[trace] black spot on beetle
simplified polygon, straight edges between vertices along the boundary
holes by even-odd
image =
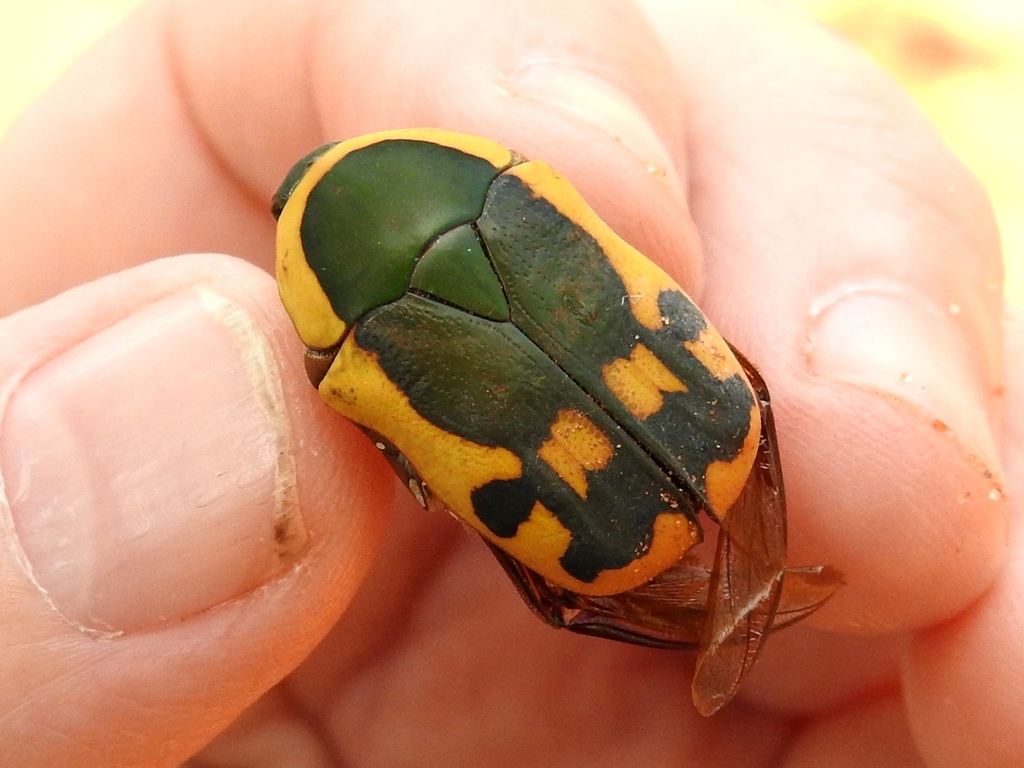
[[[511,538],[515,536],[520,525],[527,520],[537,499],[536,489],[522,477],[511,480],[494,480],[474,490],[470,496],[477,516],[493,534],[502,538]]]

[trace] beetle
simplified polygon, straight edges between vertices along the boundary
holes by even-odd
[[[806,616],[822,605],[843,582],[829,566],[786,569],[786,503],[768,390],[756,369],[724,339],[671,277],[609,229],[565,178],[543,162],[530,161],[492,140],[430,128],[382,132],[321,146],[295,164],[273,199],[272,212],[278,221],[276,271],[281,298],[305,346],[308,377],[329,405],[364,429],[423,507],[446,507],[481,535],[530,608],[552,626],[640,645],[698,650],[692,693],[699,712],[711,715],[733,697],[771,632]],[[703,538],[700,513],[720,526],[714,560],[710,568],[691,551]]]

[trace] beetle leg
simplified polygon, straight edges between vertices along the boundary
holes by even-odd
[[[357,425],[367,435],[389,463],[403,484],[425,510],[432,505],[433,499],[432,494],[416,470],[406,457],[392,442],[378,432],[361,425]]]
[[[808,567],[787,568],[784,574],[780,599],[771,628],[772,632],[788,627],[813,613],[828,601],[845,582],[841,572],[832,566],[806,566]]]

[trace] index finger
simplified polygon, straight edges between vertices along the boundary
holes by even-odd
[[[790,504],[793,560],[830,562],[845,572],[849,586],[838,594],[827,612],[838,625],[857,631],[893,631],[926,625],[955,615],[988,588],[1006,552],[1007,514],[994,432],[1001,388],[1001,264],[997,232],[985,193],[904,95],[859,55],[831,39],[795,12],[772,3],[692,1],[679,4],[644,3],[678,70],[688,108],[692,209],[707,250],[704,307],[723,332],[759,365],[773,392]]]
[[[528,156],[555,160],[611,225],[644,251],[673,255],[675,274],[689,290],[699,289],[700,265],[691,220],[681,214],[684,186],[664,145],[682,144],[681,121],[670,66],[640,15],[596,4],[583,16],[570,7],[528,2],[498,10],[482,4],[453,3],[417,13],[418,24],[404,23],[409,11],[403,4],[300,2],[178,2],[147,4],[79,63],[10,129],[0,150],[0,227],[6,247],[0,258],[6,282],[0,312],[7,313],[73,285],[154,257],[190,251],[227,252],[268,268],[273,254],[273,225],[267,203],[289,166],[317,144],[384,128],[433,126],[486,135]],[[599,45],[610,18],[619,26],[622,44],[603,51]],[[466,45],[468,30],[491,28],[486,45]],[[537,25],[522,25],[521,17],[537,19]]]

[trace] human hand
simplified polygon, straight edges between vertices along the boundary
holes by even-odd
[[[984,195],[903,96],[859,57],[795,14],[768,2],[645,3],[654,31],[629,3],[533,2],[291,4],[228,1],[147,6],[81,62],[12,129],[0,147],[0,234],[5,314],[65,293],[0,321],[0,473],[5,491],[0,736],[13,766],[173,766],[197,753],[197,765],[469,764],[1014,765],[1024,754],[1019,691],[1024,683],[1022,542],[1007,513],[1019,493],[1023,426],[1011,406],[1021,394],[1024,335],[1011,315],[1004,369],[998,241]],[[268,199],[291,163],[318,143],[386,128],[428,124],[487,136],[561,169],[614,229],[677,277],[726,337],[757,364],[772,389],[790,504],[790,564],[834,564],[849,583],[814,619],[774,636],[736,702],[706,721],[689,704],[690,658],[552,632],[526,610],[479,540],[396,492],[389,470],[357,431],[320,402],[304,375],[301,350],[268,276],[241,261],[207,255],[148,261],[187,251],[223,251],[269,268],[273,249]]]

